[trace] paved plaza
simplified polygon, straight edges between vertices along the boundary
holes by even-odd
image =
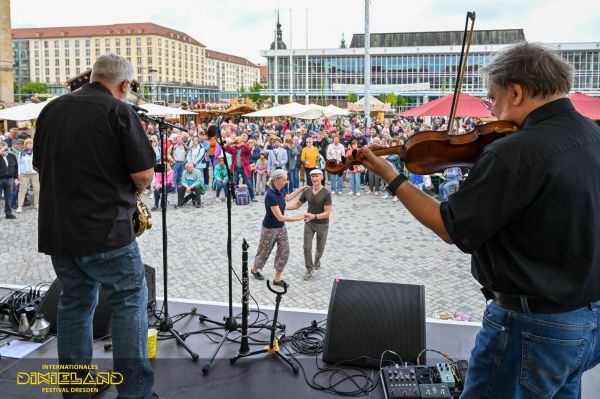
[[[350,196],[344,190],[344,195],[334,195],[328,240],[321,267],[310,281],[304,281],[303,241],[303,222],[287,223],[291,255],[282,277],[291,285],[281,306],[314,309],[327,309],[333,281],[337,278],[425,285],[427,315],[433,316],[442,312],[458,313],[479,320],[485,305],[479,286],[470,273],[470,256],[445,243],[413,218],[400,203],[363,193],[360,197]],[[225,203],[216,203],[213,191],[209,190],[200,209],[193,208],[190,204],[178,209],[169,208],[167,217],[168,237],[168,293],[170,298],[182,298],[221,302],[228,302],[227,241],[227,211]],[[55,277],[49,257],[37,252],[37,211],[27,206],[16,220],[0,219],[0,227],[4,238],[0,243],[0,283],[26,285],[52,281]],[[241,277],[242,239],[246,239],[249,245],[249,267],[252,266],[264,213],[264,197],[258,196],[259,202],[244,206],[232,205],[232,246],[234,271]],[[162,247],[162,225],[160,212],[155,212],[152,219],[154,227],[138,239],[144,263],[154,266],[157,272],[157,296],[163,296]],[[267,290],[266,282],[259,282],[250,277],[251,294],[260,305],[274,305],[274,295]],[[233,293],[234,303],[241,303],[241,285],[234,275]],[[273,253],[263,273],[268,277],[273,278]],[[287,213],[292,215],[307,212],[305,207]],[[175,195],[170,195],[170,203],[176,201]]]

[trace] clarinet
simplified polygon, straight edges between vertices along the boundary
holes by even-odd
[[[249,246],[244,238],[243,240],[242,249],[242,330],[241,343],[239,351],[239,355],[247,355],[250,351],[248,339],[248,330],[249,308],[249,288],[248,265],[248,251]]]

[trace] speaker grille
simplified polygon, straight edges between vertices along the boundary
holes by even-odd
[[[415,363],[417,355],[425,346],[425,317],[424,286],[403,284],[345,280],[334,280],[329,307],[323,357],[324,361],[330,363],[343,362],[362,366],[375,367],[379,366],[379,360],[384,349],[393,350],[401,356],[403,361]]]

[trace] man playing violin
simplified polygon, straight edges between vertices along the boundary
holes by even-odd
[[[488,304],[471,355],[463,398],[531,398],[535,397],[580,398],[582,373],[600,363],[600,205],[600,128],[577,112],[566,95],[571,88],[573,77],[572,67],[549,50],[537,45],[521,43],[504,50],[485,69],[488,79],[488,100],[484,103],[498,119],[515,122],[519,130],[488,145],[477,159],[464,185],[444,203],[440,203],[406,182],[406,178],[368,149],[362,150],[363,165],[381,176],[388,184],[390,189],[416,218],[445,241],[472,255],[472,274],[481,285]]]

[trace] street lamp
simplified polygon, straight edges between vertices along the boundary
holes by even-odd
[[[152,69],[152,68],[148,70],[150,81],[152,88],[152,101],[154,104],[156,100],[157,88],[158,83],[156,73],[159,72],[155,69]]]

